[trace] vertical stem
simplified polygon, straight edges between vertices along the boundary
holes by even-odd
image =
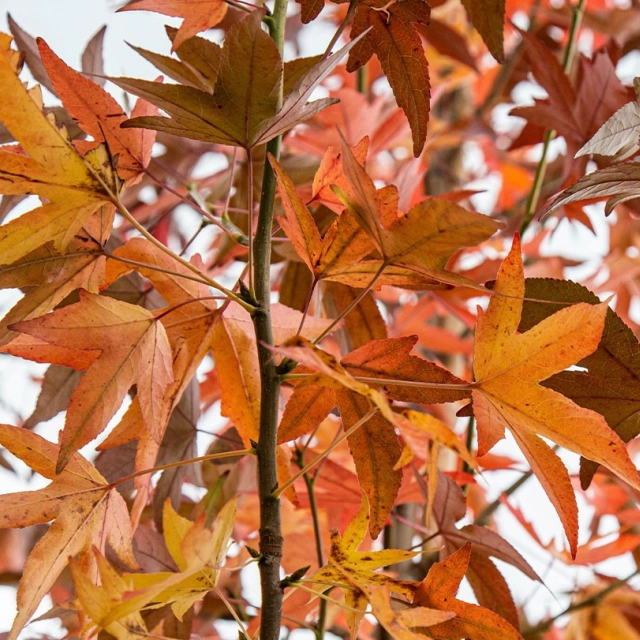
[[[278,406],[280,381],[273,358],[273,354],[267,347],[273,344],[271,319],[270,288],[271,241],[275,190],[275,176],[266,157],[255,237],[253,241],[253,255],[254,293],[257,304],[253,319],[257,343],[261,385],[261,397],[259,439],[256,447],[258,470],[258,488],[260,504],[260,545],[261,559],[259,565],[262,596],[261,640],[278,640],[280,634],[283,596],[280,580],[280,567],[283,543],[281,527],[280,500],[274,493],[278,486],[277,465],[277,444]],[[276,0],[269,26],[270,34],[282,54],[284,46],[284,35],[287,0]],[[276,137],[267,144],[267,151],[278,157],[280,149],[280,138]],[[281,94],[278,109],[282,102]]]

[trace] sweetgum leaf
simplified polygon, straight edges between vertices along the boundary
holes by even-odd
[[[517,235],[510,253],[503,262],[497,277],[493,296],[486,312],[479,310],[474,359],[474,373],[478,382],[472,393],[474,412],[478,422],[478,446],[480,456],[490,450],[504,435],[505,426],[509,429],[559,514],[569,541],[572,558],[576,553],[578,528],[576,500],[568,473],[560,460],[540,436],[604,465],[635,487],[640,487],[640,478],[622,440],[607,424],[600,414],[580,407],[565,396],[542,386],[540,382],[576,363],[596,350],[601,336],[607,311],[606,302],[595,305],[582,303],[561,309],[524,333],[516,332],[520,323],[525,289],[519,241]]]

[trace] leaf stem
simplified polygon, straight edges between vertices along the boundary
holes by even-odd
[[[320,528],[319,515],[314,488],[316,476],[312,477],[306,472],[303,477],[306,485],[308,496],[314,534],[317,560],[319,569],[324,565],[324,555],[322,547],[322,537]],[[327,602],[321,598],[317,624],[315,629],[315,633],[317,640],[323,640],[326,621],[327,607]],[[301,469],[304,468],[304,455],[303,451],[298,449],[296,462]]]
[[[236,302],[251,314],[255,311],[254,307],[236,294],[201,272],[200,269],[184,258],[176,254],[151,234],[138,222],[121,201],[119,197],[114,196],[114,203],[120,213],[139,233],[160,250],[165,253],[204,280],[207,285],[224,293],[230,299]]]
[[[116,487],[123,483],[140,476],[154,473],[165,470],[200,462],[217,459],[231,458],[246,455],[256,454],[254,449],[244,449],[205,455],[165,464],[137,471],[131,474],[124,476],[105,486],[104,489],[111,489]]]

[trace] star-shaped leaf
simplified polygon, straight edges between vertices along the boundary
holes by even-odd
[[[133,384],[137,384],[137,394],[146,426],[152,433],[156,422],[163,422],[164,405],[163,399],[165,391],[174,378],[171,349],[164,328],[150,312],[140,307],[80,290],[80,301],[42,317],[17,323],[10,328],[43,340],[57,348],[92,351],[97,357],[85,374],[72,395],[69,405],[64,429],[61,436],[60,456],[57,467],[59,472],[64,468],[72,453],[97,436],[116,412]],[[40,350],[39,361],[46,360],[46,344]]]
[[[137,566],[131,545],[132,533],[128,510],[123,499],[91,464],[77,453],[70,454],[65,468],[60,474],[56,474],[56,463],[60,455],[59,448],[31,431],[6,425],[0,425],[0,444],[23,461],[32,469],[52,482],[40,490],[0,495],[0,526],[5,527],[23,527],[55,520],[46,533],[37,543],[26,562],[18,591],[18,613],[9,636],[10,640],[14,640],[67,564],[69,559],[83,551],[89,551],[94,545],[103,550],[106,542],[124,563],[133,568]]]
[[[365,538],[369,523],[369,504],[364,494],[362,504],[358,513],[342,534],[335,530],[331,531],[331,551],[327,564],[313,575],[313,579],[338,586],[344,585],[345,603],[350,609],[345,610],[345,615],[354,638],[366,608],[369,594],[361,587],[389,585],[396,591],[412,598],[413,592],[411,586],[374,570],[389,565],[407,560],[415,556],[417,552],[389,549],[377,551],[357,551]],[[351,583],[362,586],[354,589]]]
[[[487,452],[504,434],[505,425],[510,430],[560,516],[567,536],[572,554],[576,552],[578,527],[576,501],[566,468],[541,436],[607,467],[635,487],[640,488],[640,479],[622,440],[607,424],[601,415],[580,407],[567,397],[540,385],[540,382],[578,362],[597,348],[603,329],[607,305],[576,304],[556,312],[525,333],[518,334],[525,289],[519,240],[516,236],[511,251],[502,264],[497,277],[493,296],[485,313],[479,308],[473,371],[478,382],[472,394],[474,410],[478,423],[478,446],[480,455]]]

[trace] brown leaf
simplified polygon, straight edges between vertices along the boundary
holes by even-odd
[[[504,62],[504,38],[505,0],[462,0],[468,16],[471,22],[479,32],[492,55],[499,63]]]

